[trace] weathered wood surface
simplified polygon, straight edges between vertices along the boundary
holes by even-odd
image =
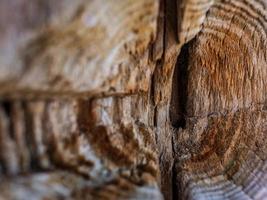
[[[266,34],[267,26],[267,1],[231,0],[229,1],[216,1],[210,9],[204,22],[202,29],[195,39],[184,48],[184,56],[179,55],[177,67],[181,70],[177,70],[178,78],[183,79],[184,88],[179,87],[183,102],[182,107],[175,115],[184,117],[185,125],[175,133],[175,167],[177,175],[176,179],[182,199],[267,199],[267,156],[267,119],[266,104],[267,90],[266,86],[267,68]]]
[[[171,199],[267,199],[266,141],[267,127],[266,99],[267,61],[266,48],[267,2],[263,0],[134,0],[106,0],[78,1],[64,0],[52,1],[16,0],[12,1],[2,0],[0,4],[0,178],[0,199]]]
[[[1,39],[1,57],[1,92],[5,95],[16,93],[18,95],[35,94],[76,95],[83,94],[87,97],[92,94],[109,93],[130,93],[140,91],[147,91],[149,79],[154,69],[147,63],[148,57],[147,48],[154,38],[155,34],[158,6],[158,2],[153,0],[144,1],[140,0],[135,1],[129,0],[121,2],[117,0],[109,1],[89,1],[81,0],[73,2],[68,0],[50,1],[43,0],[39,1],[27,0],[10,2],[5,0],[1,2],[2,11],[0,16],[2,20]],[[18,11],[15,15],[11,14],[13,10]],[[9,19],[10,25],[4,20]]]

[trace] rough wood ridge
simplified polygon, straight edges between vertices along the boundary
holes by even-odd
[[[112,199],[186,199],[190,200],[237,199],[267,199],[267,48],[267,0],[77,0],[38,0],[1,0],[0,5],[0,191],[0,199]]]

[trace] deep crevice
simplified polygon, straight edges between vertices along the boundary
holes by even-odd
[[[188,67],[189,53],[189,49],[190,45],[194,40],[191,41],[191,42],[184,44],[178,57],[177,60],[173,76],[171,103],[170,104],[170,117],[171,125],[175,128],[183,128],[183,130],[186,126],[187,106],[188,90],[187,92],[188,78]]]
[[[1,104],[2,107],[6,117],[7,117],[9,123],[8,124],[8,132],[11,139],[13,140],[15,139],[13,127],[12,122],[12,102],[10,101],[2,101]]]
[[[188,90],[188,71],[189,53],[189,49],[194,40],[192,40],[182,46],[181,50],[179,55],[178,55],[174,71],[172,79],[172,90],[170,106],[170,111],[169,109],[170,116],[170,120],[171,124],[174,129],[173,131],[180,128],[185,129],[186,127],[187,110]],[[182,199],[181,188],[179,181],[177,181],[177,170],[175,164],[175,138],[173,134],[172,141],[173,157],[174,159],[172,169],[172,199],[178,200]]]

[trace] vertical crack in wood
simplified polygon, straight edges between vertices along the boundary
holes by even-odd
[[[30,66],[22,69],[10,68],[16,74],[4,79],[10,87],[2,86],[13,95],[20,93],[19,100],[0,100],[0,172],[12,184],[26,172],[32,177],[46,170],[48,177],[53,173],[58,179],[55,184],[65,186],[58,171],[62,170],[67,177],[74,177],[81,188],[77,189],[74,180],[66,181],[69,185],[64,197],[86,199],[83,195],[90,197],[104,196],[110,199],[149,199],[162,198],[161,192],[166,199],[200,199],[211,196],[209,192],[233,199],[229,191],[242,188],[235,193],[254,198],[251,183],[257,186],[255,192],[266,191],[265,182],[254,177],[265,173],[266,155],[266,97],[265,76],[266,56],[265,47],[266,7],[262,0],[251,1],[247,0],[218,1],[213,4],[213,0],[190,0],[126,1],[122,4],[108,1],[102,6],[103,2],[95,0],[95,4],[90,4],[79,7],[72,5],[76,13],[74,18],[62,27],[61,23],[38,36],[23,57]],[[58,8],[52,3],[40,4],[41,15],[47,15],[45,20],[36,18],[36,25],[46,24],[50,26],[49,18],[53,16],[52,8]],[[28,186],[36,182],[27,177],[27,185],[22,195],[39,193]],[[47,191],[54,186],[49,182],[40,184],[42,191]],[[115,20],[99,15],[107,10]],[[12,81],[22,73],[24,80]],[[59,97],[68,96],[69,100],[63,98],[53,99],[54,94]],[[48,197],[59,196],[56,191]],[[89,49],[94,44],[100,49]],[[106,8],[102,13],[97,10],[102,7]],[[6,66],[4,73],[11,73]],[[29,91],[29,99],[23,96]],[[134,37],[125,43],[129,36]],[[202,28],[202,32],[193,39]],[[28,54],[31,62],[27,62]],[[2,191],[6,184],[0,187]],[[2,89],[0,96],[4,94]]]
[[[172,79],[172,89],[170,107],[169,114],[170,112],[170,120],[171,124],[174,129],[174,130],[182,128],[183,130],[186,126],[186,114],[187,94],[188,70],[189,49],[190,43],[189,43],[182,45],[181,51],[177,58],[177,61],[175,65],[174,73]],[[172,145],[173,155],[172,178],[172,190],[173,194],[172,195],[173,199],[177,200],[181,199],[181,196],[179,188],[179,184],[176,178],[177,177],[177,173],[175,165],[175,138],[176,137],[172,136]],[[173,131],[173,135],[174,133],[176,131]]]
[[[177,60],[174,73],[173,75],[172,84],[172,92],[170,108],[170,118],[172,126],[177,129],[182,128],[184,129],[186,126],[186,118],[187,114],[186,112],[188,93],[187,89],[188,79],[188,68],[189,52],[189,48],[190,44],[195,41],[191,41],[191,42],[184,44],[178,57]]]

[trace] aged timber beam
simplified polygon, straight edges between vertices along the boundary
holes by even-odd
[[[43,0],[39,1],[32,0],[12,1],[2,0],[0,4],[1,10],[0,19],[1,52],[0,63],[0,96],[37,96],[70,95],[83,96],[104,93],[108,95],[112,93],[129,93],[147,91],[149,84],[150,75],[153,71],[153,66],[146,67],[148,56],[147,50],[155,37],[156,26],[158,11],[158,1],[152,0],[145,1],[141,0],[128,0],[121,2],[117,0],[98,0],[90,1],[82,0],[74,1],[60,0],[55,2]]]
[[[177,129],[174,140],[176,156],[175,168],[177,173],[176,182],[182,199],[267,199],[267,181],[266,177],[267,171],[267,142],[266,138],[267,130],[267,114],[266,110],[267,102],[267,51],[266,47],[267,13],[267,1],[261,0],[230,0],[228,1],[216,1],[210,9],[204,22],[201,32],[182,51],[178,59],[177,67],[179,72],[178,76],[183,83],[177,96],[182,95],[182,109],[177,111],[176,116],[184,119],[184,124]]]
[[[266,22],[266,0],[93,0],[89,1],[54,0],[1,0],[0,5],[0,176],[0,199],[165,199],[265,199],[267,186],[266,175],[267,122],[266,103]]]

